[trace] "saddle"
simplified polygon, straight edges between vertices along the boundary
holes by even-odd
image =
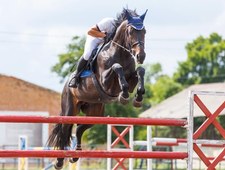
[[[80,77],[87,77],[91,75],[93,73],[95,73],[95,67],[94,67],[97,57],[99,53],[108,42],[111,41],[115,34],[115,33],[111,34],[107,34],[104,40],[104,43],[99,45],[98,47],[93,50],[89,59],[86,66],[85,66],[80,75]]]

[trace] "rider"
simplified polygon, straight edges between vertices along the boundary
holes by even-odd
[[[104,18],[90,29],[87,33],[87,35],[83,54],[79,60],[77,65],[77,69],[73,75],[69,83],[69,87],[75,87],[76,89],[79,80],[79,76],[82,70],[86,65],[90,57],[91,57],[92,51],[98,47],[98,45],[104,42],[104,39],[108,38],[107,36],[112,34],[115,30],[116,29],[115,24],[116,20],[113,18]]]

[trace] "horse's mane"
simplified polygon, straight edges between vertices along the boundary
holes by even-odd
[[[126,16],[126,11],[128,11],[129,12],[131,16],[138,16],[137,11],[136,13],[136,9],[134,10],[129,9],[127,8],[123,8],[122,12],[118,13],[116,19],[116,23],[115,21],[116,25],[115,25],[117,29],[121,24],[121,23],[127,19]]]
[[[131,16],[138,16],[137,11],[136,13],[136,9],[134,10],[129,9],[127,8],[123,8],[122,12],[118,13],[115,20],[115,25],[114,25],[116,28],[114,32],[112,33],[111,37],[112,39],[115,35],[117,31],[117,28],[126,20],[127,20],[126,14],[127,10]],[[119,36],[123,38],[120,39],[122,39],[124,38],[124,34],[122,34]]]

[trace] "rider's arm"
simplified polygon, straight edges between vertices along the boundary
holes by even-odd
[[[94,37],[101,38],[107,37],[106,36],[107,33],[112,33],[114,31],[115,27],[114,24],[115,26],[115,20],[112,18],[104,18],[93,27],[88,31],[88,35],[90,35]]]
[[[88,35],[90,35],[97,38],[103,38],[107,35],[105,33],[100,31],[97,25],[93,27],[88,31]]]

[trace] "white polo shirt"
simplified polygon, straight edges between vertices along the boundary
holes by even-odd
[[[115,24],[115,19],[113,18],[106,18],[102,19],[99,23],[98,21],[97,25],[101,32],[113,33],[115,30],[116,29]]]

